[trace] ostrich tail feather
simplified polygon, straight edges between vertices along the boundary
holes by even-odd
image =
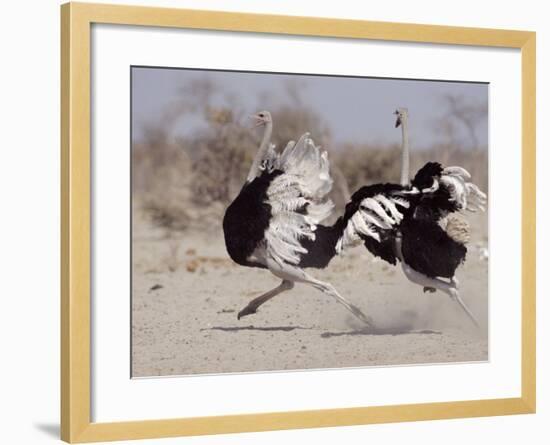
[[[466,219],[461,216],[457,214],[451,214],[446,217],[440,220],[440,225],[450,238],[459,243],[465,245],[469,242],[471,238],[470,233],[470,226]]]

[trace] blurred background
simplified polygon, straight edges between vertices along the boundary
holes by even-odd
[[[274,124],[272,142],[280,149],[306,131],[328,152],[334,181],[332,196],[338,215],[353,192],[361,186],[378,182],[395,182],[399,181],[401,130],[395,128],[395,108],[406,107],[409,111],[411,158],[411,175],[428,159],[448,165],[459,164],[471,172],[474,181],[486,192],[488,184],[488,84],[478,83],[343,77],[136,67],[132,67],[132,182],[134,221],[145,221],[169,232],[191,230],[220,232],[223,213],[242,186],[260,142],[262,130],[253,128],[250,115],[261,110],[271,111]]]

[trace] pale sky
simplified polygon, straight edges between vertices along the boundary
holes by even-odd
[[[178,101],[186,101],[180,90],[195,80],[207,78],[220,88],[224,93],[234,97],[240,102],[239,112],[243,113],[243,118],[259,110],[269,110],[289,100],[285,93],[285,86],[290,79],[298,79],[304,100],[321,115],[329,126],[335,143],[349,142],[354,143],[378,143],[384,145],[400,142],[401,134],[394,127],[395,118],[392,114],[397,107],[407,107],[409,112],[411,146],[429,147],[441,140],[442,136],[433,124],[446,113],[443,97],[447,95],[457,95],[474,104],[487,105],[489,85],[485,83],[474,83],[439,81],[339,77],[227,71],[214,71],[140,67],[132,68],[132,97],[133,139],[139,141],[143,136],[143,123],[154,122],[160,118],[164,110]],[[203,125],[200,117],[183,119],[176,123],[176,133],[182,135],[191,134]],[[488,132],[487,121],[485,118],[476,129],[476,135],[482,148],[488,144]],[[457,125],[457,136],[460,141],[467,141],[466,129]],[[225,99],[221,94],[213,98],[213,103],[222,103]]]

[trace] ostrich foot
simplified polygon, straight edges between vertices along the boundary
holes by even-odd
[[[449,288],[449,294],[450,298],[459,304],[459,305],[470,319],[477,328],[481,327],[480,326],[476,318],[467,306],[463,301],[458,292],[456,289],[451,288],[450,290]]]
[[[287,280],[283,280],[280,285],[273,289],[261,295],[253,300],[244,308],[239,312],[237,316],[238,320],[245,316],[256,313],[258,308],[263,304],[282,292],[287,291],[293,288],[294,284],[293,282]]]
[[[424,293],[428,292],[430,293],[434,293],[436,292],[436,288],[427,286],[425,286],[423,287],[423,291]]]
[[[254,314],[257,312],[257,308],[255,307],[246,306],[246,307],[241,310],[237,315],[237,319],[239,320],[243,317],[247,316],[248,315]]]
[[[352,314],[365,324],[369,328],[375,328],[374,322],[372,318],[371,317],[364,314],[359,308],[352,304],[350,304],[348,309],[349,309]]]

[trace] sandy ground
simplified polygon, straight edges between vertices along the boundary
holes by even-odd
[[[313,288],[299,284],[292,290],[278,296],[260,308],[258,313],[237,321],[237,312],[256,296],[278,285],[280,281],[267,271],[242,267],[233,263],[226,254],[222,235],[189,234],[169,234],[148,224],[144,219],[134,217],[132,327],[132,369],[134,377],[257,371],[482,361],[488,360],[487,318],[488,308],[488,263],[481,250],[487,245],[487,217],[469,216],[473,234],[466,263],[459,269],[462,296],[482,325],[480,329],[475,327],[456,304],[442,293],[424,294],[421,288],[408,282],[400,269],[375,259],[364,248],[359,247],[336,259],[324,271],[308,270],[315,276],[334,285],[341,293],[374,319],[377,325],[376,331],[366,331],[341,305]]]

